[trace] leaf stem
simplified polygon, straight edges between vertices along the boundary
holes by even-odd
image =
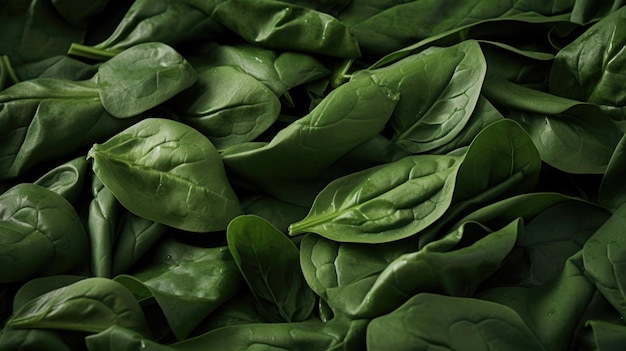
[[[89,59],[99,61],[106,61],[111,58],[112,58],[121,52],[121,50],[106,50],[98,48],[91,46],[84,45],[76,43],[72,43],[68,51],[68,55],[70,55]]]
[[[4,66],[6,70],[9,77],[14,84],[16,84],[20,81],[14,71],[9,58],[7,55],[1,55],[0,58],[0,64]]]

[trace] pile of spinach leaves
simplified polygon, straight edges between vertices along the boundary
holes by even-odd
[[[532,350],[621,351],[626,343],[626,122],[626,8],[621,0],[504,1],[394,0],[134,0],[2,0],[0,4],[0,350]]]

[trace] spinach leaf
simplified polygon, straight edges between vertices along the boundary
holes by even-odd
[[[209,140],[196,130],[179,122],[157,118],[147,118],[121,132],[102,144],[95,144],[89,152],[88,157],[93,159],[93,170],[103,183],[128,210],[142,217],[177,228],[190,231],[203,232],[224,230],[230,220],[241,213],[239,202],[226,177],[221,158]]]
[[[295,87],[327,76],[329,71],[321,62],[311,55],[295,52],[282,52],[258,47],[248,44],[241,44],[237,45],[214,45],[204,52],[197,53],[189,58],[190,62],[199,73],[210,68],[221,66],[233,66],[252,76],[272,90],[279,97]]]
[[[228,0],[217,4],[212,15],[221,24],[237,34],[247,41],[267,48],[306,52],[343,58],[356,58],[360,56],[359,44],[352,34],[349,27],[330,15],[304,7],[288,4],[282,1],[268,0]]]
[[[624,187],[623,176],[625,174],[626,159],[625,161],[626,154],[625,150],[626,146],[626,135],[623,135],[618,144],[617,144],[609,161],[601,182],[598,193],[598,203],[603,205],[613,210],[617,209],[626,202],[626,190]]]
[[[434,349],[459,350],[471,349],[546,350],[520,317],[515,311],[501,304],[470,298],[452,297],[427,293],[422,293],[413,297],[393,312],[373,319],[367,327],[367,350],[387,350],[391,348],[397,350]]]
[[[626,8],[620,8],[602,19],[578,37],[570,44],[558,52],[550,75],[550,91],[554,94],[582,101],[586,101],[600,105],[615,118],[621,120],[626,116],[624,109],[626,102],[626,91],[623,87],[624,71],[626,64],[626,55],[623,49],[626,39]]]
[[[337,318],[325,323],[315,319],[294,323],[260,323],[248,325],[238,325],[225,327],[213,330],[199,336],[170,345],[178,351],[191,351],[210,347],[212,350],[219,351],[250,349],[258,348],[267,349],[303,351],[308,350],[362,350],[365,346],[363,341],[368,320],[350,320],[346,318]]]
[[[81,280],[70,285],[51,291],[31,300],[15,313],[7,323],[8,326],[15,328],[35,328],[73,330],[95,333],[102,331],[113,325],[118,325],[149,336],[146,322],[143,313],[131,293],[118,283],[112,280],[94,277]]]
[[[476,106],[487,67],[478,43],[471,41],[467,41],[449,48],[428,50],[408,57],[387,67],[357,72],[352,79],[357,79],[363,75],[367,75],[378,84],[400,93],[400,99],[390,120],[392,131],[391,139],[412,154],[425,152],[440,146],[450,141],[463,129]]]
[[[62,336],[55,332],[50,330],[36,329],[12,329],[5,327],[0,334],[0,349],[7,350],[23,350],[56,351],[70,351],[72,350],[68,344],[64,341]]]
[[[80,219],[71,204],[60,195],[41,186],[28,183],[20,183],[0,195],[0,224],[1,256],[3,269],[0,276],[0,282],[4,283],[22,281],[37,275],[47,275],[65,273],[73,269],[84,260],[88,243],[85,230]],[[37,255],[28,254],[37,251]]]
[[[175,349],[165,345],[161,344],[142,334],[117,325],[114,325],[96,334],[93,334],[85,337],[85,343],[89,351],[105,351],[128,350],[138,350],[143,349],[153,351],[175,351]]]
[[[148,252],[167,231],[168,226],[135,215],[128,211],[123,210],[119,217],[117,227],[117,241],[113,253],[113,263],[112,274],[117,275],[126,272]]]
[[[558,279],[551,283],[535,287],[503,287],[485,291],[479,294],[478,297],[508,306],[517,312],[547,350],[561,350],[569,347],[579,320],[593,296],[596,287],[585,277],[582,265],[582,255],[580,251],[567,261]]]
[[[172,48],[162,43],[146,43],[137,45],[124,51],[101,65],[95,78],[100,98],[105,109],[112,115],[119,118],[125,118],[137,115],[164,102],[192,85],[197,79],[196,73],[190,64]]]
[[[513,247],[521,227],[521,221],[517,220],[495,232],[477,223],[468,222],[451,232],[443,238],[429,244],[417,251],[416,242],[398,241],[382,245],[372,245],[345,243],[336,243],[327,239],[311,235],[304,238],[301,245],[301,259],[306,278],[311,286],[328,304],[336,314],[346,315],[352,318],[373,318],[391,312],[415,294],[429,292],[460,296],[471,296],[480,284],[498,269]]]
[[[286,235],[262,218],[254,215],[247,215],[234,218],[229,225],[227,231],[228,247],[249,287],[255,296],[262,312],[274,321],[297,322],[305,320],[310,316],[315,304],[315,296],[305,281],[300,268],[299,251]],[[276,252],[282,253],[276,257]]]
[[[289,228],[290,236],[309,232],[315,232],[329,239],[346,242],[377,243],[393,241],[414,235],[440,218],[450,205],[452,200],[457,173],[463,157],[439,155],[417,155],[403,158],[397,161],[354,173],[333,181],[319,193],[309,213],[304,219],[292,224]]]
[[[510,112],[505,112],[506,116],[520,123],[528,132],[539,150],[542,160],[554,167],[569,173],[604,173],[611,156],[622,135],[616,124],[600,111],[596,106],[560,97],[498,79],[486,81],[484,89],[485,96],[496,104],[511,108]]]
[[[545,16],[557,15],[568,12],[571,8],[573,1],[534,1],[521,3],[513,2],[506,3],[490,0],[464,2],[427,0],[417,1],[397,1],[353,0],[347,8],[338,15],[339,19],[353,28],[356,37],[364,51],[379,55],[393,52],[425,39],[431,38],[457,28],[461,28],[492,19],[507,19],[518,15]],[[514,36],[509,32],[509,37]]]
[[[26,1],[20,0],[7,0],[0,3],[0,23],[3,23],[0,33],[0,53],[8,55],[12,63],[16,65],[27,62],[38,61],[52,56],[63,55],[73,42],[79,42],[83,40],[85,29],[76,27],[67,22],[56,9],[51,1],[35,0]]]
[[[626,341],[625,333],[626,331],[626,326],[597,320],[592,320],[587,323],[593,331],[595,346],[598,351],[603,351],[618,350]]]
[[[87,224],[90,241],[91,255],[91,274],[97,277],[112,278],[114,248],[117,237],[117,226],[118,216],[121,206],[113,194],[97,177],[93,177],[91,187],[93,198],[89,206],[89,214]]]
[[[280,103],[276,95],[267,87],[248,74],[228,66],[220,66],[199,73],[197,82],[190,88],[175,98],[173,102],[177,115],[182,121],[198,130],[210,139],[216,148],[220,149],[240,143],[252,141],[268,129],[277,119],[281,108]]]
[[[78,152],[82,153],[92,144],[100,139],[109,137],[136,122],[136,119],[121,120],[113,117],[104,110],[99,98],[97,89],[93,81],[75,81],[47,78],[41,78],[18,83],[0,93],[0,180],[15,178],[22,175],[33,167],[42,163],[70,156]]]
[[[50,78],[63,79],[77,81],[91,79],[97,72],[97,66],[77,60],[67,56],[62,55],[58,55],[40,61],[25,63],[15,67],[15,75],[20,81],[24,81],[39,78]]]
[[[51,0],[51,2],[54,7],[63,18],[67,22],[75,26],[84,28],[100,14],[108,4],[110,0],[97,0],[86,3],[79,0]]]
[[[197,325],[213,311],[232,297],[239,291],[242,283],[239,271],[226,246],[207,249],[184,244],[169,239],[164,241],[155,248],[148,258],[151,264],[134,270],[132,275],[119,275],[113,279],[122,284],[141,300],[151,296],[155,298],[175,336],[180,340],[188,337]]]
[[[533,286],[551,283],[559,277],[568,259],[582,249],[584,245],[595,232],[611,216],[609,211],[592,203],[576,200],[569,200],[552,205],[539,213],[531,219],[527,219],[523,233],[519,236],[514,249],[497,273],[490,280],[486,285],[491,286]]]
[[[619,228],[623,229],[626,211],[626,206],[620,206],[604,224],[595,233],[585,244],[582,251],[582,257],[584,265],[584,271],[585,275],[607,299],[611,304],[622,316],[626,314],[626,281],[623,269],[626,258],[626,251],[623,250],[625,240]]]
[[[361,79],[340,86],[325,97],[310,113],[285,127],[267,144],[253,144],[241,145],[223,151],[223,159],[227,168],[233,175],[241,177],[251,186],[259,188],[277,199],[301,205],[309,206],[318,191],[327,184],[323,181],[308,194],[304,193],[302,184],[312,180],[320,182],[317,178],[323,171],[351,149],[380,132],[391,115],[399,97],[392,91],[378,85],[372,79]]]
[[[69,54],[98,60],[107,60],[122,51],[136,45],[151,42],[160,42],[171,46],[175,46],[187,42],[202,39],[208,40],[217,38],[224,33],[224,29],[210,16],[210,7],[206,7],[212,2],[201,2],[190,0],[164,0],[157,3],[151,1],[139,0],[133,2],[108,38],[92,47],[75,44],[69,49]]]
[[[245,214],[250,214],[259,216],[266,220],[282,232],[287,233],[289,225],[305,217],[308,211],[308,208],[299,206],[293,204],[278,200],[269,196],[261,195],[254,195],[243,199],[242,200],[242,208]]]
[[[67,199],[71,203],[75,203],[78,201],[83,190],[83,185],[88,175],[88,163],[83,155],[60,165],[54,168],[38,178],[33,184],[39,185],[55,192]]]

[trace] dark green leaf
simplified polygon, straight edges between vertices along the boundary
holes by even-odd
[[[171,240],[166,240],[153,249],[149,257],[150,264],[133,272],[133,276],[127,275],[116,276],[115,280],[123,285],[140,297],[153,296],[162,310],[170,327],[178,339],[185,339],[203,319],[238,292],[243,283],[236,265],[226,247],[220,247],[207,249],[184,244]]]
[[[3,269],[0,274],[0,281],[4,283],[24,280],[38,274],[59,274],[67,272],[83,262],[88,245],[86,233],[81,221],[71,204],[60,195],[43,187],[28,183],[21,183],[8,190],[0,196],[0,245],[2,265]]]
[[[463,350],[546,350],[516,312],[508,307],[491,302],[470,298],[451,297],[424,293],[413,297],[400,307],[391,313],[374,319],[370,323],[367,330],[367,350],[373,350]]]
[[[81,156],[58,166],[48,172],[37,179],[34,184],[40,185],[61,195],[70,202],[73,203],[77,202],[83,190],[83,185],[88,174],[89,165],[84,156]]]
[[[298,250],[285,234],[260,217],[253,215],[236,217],[229,225],[227,232],[228,246],[243,276],[262,309],[272,320],[288,322],[301,322],[309,317],[315,305],[315,296],[306,283],[301,271]]]
[[[125,327],[148,336],[149,334],[143,313],[131,293],[120,284],[106,278],[88,278],[67,286],[51,291],[31,300],[12,316],[7,325],[13,328],[36,328],[73,330],[94,333],[100,332],[114,325]]]

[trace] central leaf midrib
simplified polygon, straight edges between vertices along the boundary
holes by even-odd
[[[205,190],[212,194],[221,198],[228,202],[232,202],[227,197],[206,186],[195,183],[188,179],[175,174],[164,171],[159,170],[140,164],[133,162],[130,160],[115,156],[111,154],[101,151],[94,151],[100,154],[104,157],[117,162],[126,164],[130,166],[131,168],[135,168],[146,171],[148,173],[161,173],[166,174],[170,177],[176,180]]]

